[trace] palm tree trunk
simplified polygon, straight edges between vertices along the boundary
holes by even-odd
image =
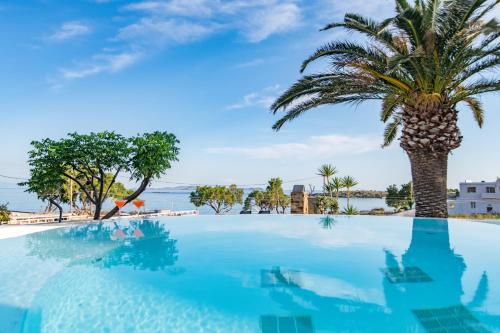
[[[447,217],[447,162],[449,152],[459,147],[462,139],[457,123],[457,110],[448,104],[447,100],[441,97],[437,97],[432,94],[424,95],[415,95],[414,105],[405,108],[403,114],[404,123],[400,145],[408,154],[411,165],[415,200],[416,216],[423,217]]]
[[[426,151],[414,151],[407,152],[410,160],[411,166],[416,214],[417,217],[436,217],[445,218],[448,216],[447,205],[447,171],[448,153],[444,152],[431,154]]]

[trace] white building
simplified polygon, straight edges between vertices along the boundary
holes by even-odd
[[[500,177],[494,182],[487,182],[483,181],[479,182],[472,182],[468,181],[460,183],[459,195],[456,199],[448,201],[448,208],[449,214],[473,214],[496,213],[500,213]]]

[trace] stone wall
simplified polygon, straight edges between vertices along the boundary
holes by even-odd
[[[309,201],[308,194],[305,190],[305,186],[303,185],[294,185],[293,190],[291,193],[291,214],[308,214],[309,212]]]

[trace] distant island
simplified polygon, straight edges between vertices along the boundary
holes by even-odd
[[[174,186],[176,187],[171,187],[151,188],[148,189],[144,192],[155,193],[159,193],[180,192],[189,192],[194,191],[196,190],[196,186]],[[254,190],[262,190],[262,188],[256,188],[258,187],[253,188],[249,188],[243,187],[244,192],[250,192]]]
[[[388,193],[384,191],[370,190],[350,190],[350,198],[385,198]],[[196,186],[174,186],[176,187],[171,187],[151,188],[145,191],[151,193],[160,193],[183,192],[190,192],[196,190]],[[264,190],[261,188],[251,188],[243,187],[244,192],[250,192],[254,190]],[[347,198],[347,191],[339,191],[339,197],[343,198]],[[315,196],[323,193],[317,192],[311,195]],[[290,190],[285,192],[290,192]]]

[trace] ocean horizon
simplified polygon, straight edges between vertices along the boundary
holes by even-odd
[[[149,210],[168,209],[177,211],[198,209],[189,201],[189,195],[192,191],[180,190],[160,190],[152,188],[143,193],[140,198],[145,200],[145,209]],[[0,186],[0,204],[7,203],[8,207],[11,211],[27,212],[43,212],[47,204],[38,199],[35,194],[26,193],[23,188],[19,187],[14,184]],[[359,210],[370,210],[376,208],[390,209],[385,203],[385,199],[375,198],[351,198],[349,203]],[[214,214],[213,210],[206,206],[198,208],[200,214],[207,215]],[[241,211],[242,205],[235,205],[228,214],[237,214]],[[339,198],[340,209],[343,209],[347,204],[346,198]],[[113,204],[111,200],[107,200],[104,205],[105,210],[112,208]],[[130,205],[122,210],[126,212],[135,211],[135,207]],[[246,190],[243,197],[246,197],[250,191]],[[65,212],[68,212],[68,206],[63,206]],[[291,191],[285,191],[287,194]]]

